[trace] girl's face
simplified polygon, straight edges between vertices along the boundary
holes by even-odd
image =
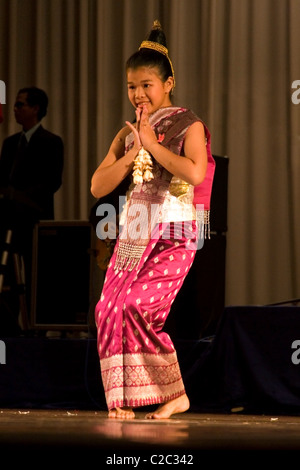
[[[150,114],[154,113],[157,109],[171,105],[170,95],[173,85],[173,78],[169,77],[164,83],[160,78],[158,68],[145,66],[127,70],[127,75],[128,97],[132,105],[136,108],[146,105],[149,113]]]

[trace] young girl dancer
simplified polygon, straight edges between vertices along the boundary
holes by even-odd
[[[135,415],[134,408],[157,404],[159,408],[145,416],[149,419],[161,419],[188,410],[190,404],[186,394],[175,349],[171,339],[162,329],[176,295],[181,287],[194,259],[199,235],[199,214],[208,223],[210,197],[215,165],[210,148],[210,134],[204,123],[190,110],[172,105],[172,95],[175,84],[174,70],[168,52],[165,35],[160,25],[156,20],[148,37],[126,63],[128,97],[135,110],[135,123],[126,122],[126,126],[119,131],[113,140],[106,156],[92,176],[91,191],[94,197],[100,198],[114,190],[128,174],[132,174],[132,180],[120,221],[123,228],[118,238],[106,275],[100,299],[96,307],[97,340],[103,384],[110,418],[132,419]],[[186,319],[182,311],[182,323]],[[198,212],[199,204],[203,210]]]

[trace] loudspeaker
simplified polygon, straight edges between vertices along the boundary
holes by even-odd
[[[31,312],[31,326],[35,329],[78,329],[83,330],[87,329],[91,294],[91,285],[92,265],[91,261],[92,229],[90,222],[86,221],[43,221],[35,226],[33,240],[32,281]]]
[[[221,317],[224,308],[225,298],[225,279],[226,235],[211,234],[211,238],[205,240],[203,247],[196,252],[195,259],[186,278],[172,305],[170,313],[165,325],[165,329],[170,335],[172,339],[197,340],[214,335]]]
[[[182,287],[176,297],[165,325],[165,329],[170,333],[172,339],[199,339],[214,335],[223,312],[225,304],[225,274],[226,252],[227,212],[228,168],[229,161],[228,157],[213,155],[216,165],[211,197],[210,224],[211,234],[210,239],[206,239],[202,248],[196,254],[194,262],[186,278]]]

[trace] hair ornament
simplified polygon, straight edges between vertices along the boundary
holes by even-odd
[[[161,44],[157,42],[146,40],[144,40],[141,44],[139,48],[139,50],[143,48],[154,50],[164,55],[168,60],[170,64],[171,69],[174,82],[173,88],[175,88],[175,76],[173,66],[168,54],[168,49],[164,46]],[[157,29],[161,29],[161,26],[158,20],[155,20],[153,24],[152,30]]]

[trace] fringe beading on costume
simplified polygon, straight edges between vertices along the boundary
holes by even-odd
[[[136,267],[144,252],[145,248],[144,246],[137,246],[132,244],[124,243],[120,240],[115,265],[115,270],[119,271],[118,270],[122,269],[132,271]]]
[[[207,238],[210,239],[210,210],[205,210],[204,213],[204,238],[207,239]]]
[[[153,194],[145,192],[132,193],[130,203],[125,210],[127,211],[123,227],[120,234],[116,260],[114,270],[127,269],[131,272],[138,264],[149,242],[153,230],[158,222],[164,195]],[[165,192],[168,184],[164,182],[165,188]],[[156,189],[158,190],[158,185]]]
[[[196,210],[196,221],[197,219],[199,237],[202,239],[210,239],[210,210]]]

